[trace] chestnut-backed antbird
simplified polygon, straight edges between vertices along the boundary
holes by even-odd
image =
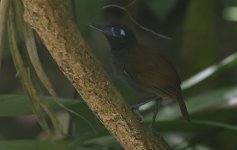
[[[115,24],[103,25],[91,23],[89,26],[96,29],[100,31],[104,34],[107,39],[109,43],[111,48],[112,60],[114,68],[119,76],[132,88],[140,94],[142,100],[138,100],[139,104],[132,106],[132,108],[138,110],[140,106],[152,100],[156,102],[157,107],[154,113],[151,125],[153,124],[156,118],[161,100],[171,99],[177,101],[179,105],[181,111],[184,118],[189,121],[189,115],[185,104],[183,99],[181,90],[180,86],[181,82],[179,77],[176,71],[170,62],[165,59],[159,55],[153,50],[142,45],[138,43],[135,36],[131,30],[125,26],[121,24]]]

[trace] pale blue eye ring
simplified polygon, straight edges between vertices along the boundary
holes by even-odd
[[[125,36],[126,35],[124,30],[122,29],[120,29],[120,35]]]
[[[121,28],[112,27],[112,32],[113,36],[126,36],[125,30]]]

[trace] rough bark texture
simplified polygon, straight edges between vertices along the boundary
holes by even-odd
[[[137,119],[132,112],[123,101],[121,97],[108,79],[100,64],[94,57],[89,47],[82,37],[76,26],[72,20],[64,5],[64,0],[23,0],[25,8],[24,17],[25,21],[29,23],[38,34],[54,59],[67,78],[68,78],[86,102],[91,110],[95,113],[104,125],[121,144],[126,150],[163,150],[168,149],[168,145],[152,135],[150,131],[143,127],[143,126]]]

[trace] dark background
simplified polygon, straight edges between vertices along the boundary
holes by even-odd
[[[237,137],[237,77],[237,56],[235,55],[237,47],[237,0],[139,0],[135,1],[121,0],[74,0],[66,2],[70,11],[83,35],[93,49],[96,56],[100,59],[115,85],[117,86],[124,96],[128,103],[137,98],[126,86],[122,84],[112,70],[110,60],[110,55],[108,43],[102,34],[88,27],[88,23],[92,22],[105,24],[114,22],[118,22],[129,26],[134,32],[139,42],[157,51],[172,62],[177,70],[183,82],[211,66],[208,71],[216,70],[207,78],[199,77],[204,79],[192,86],[183,88],[183,92],[187,106],[191,116],[192,123],[186,123],[182,118],[176,104],[171,104],[161,108],[155,128],[155,130],[167,140],[174,149],[197,150],[235,150],[237,147],[236,141]],[[119,145],[105,130],[99,122],[91,113],[83,102],[70,107],[89,120],[98,131],[97,133],[93,133],[87,123],[81,119],[71,115],[75,127],[73,131],[72,138],[60,140],[60,144],[70,143],[70,149],[76,149],[79,147],[88,149],[122,149]],[[18,140],[24,140],[29,146],[33,146],[38,139],[42,139],[41,130],[33,115],[25,115],[25,113],[16,111],[17,115],[6,115],[0,112],[0,139],[6,146],[13,145],[12,150],[17,143],[12,144],[6,143],[3,141]],[[0,106],[4,112],[17,108],[15,101],[8,104],[11,108],[7,108],[1,103],[1,99],[5,95],[25,95],[18,80],[16,74],[10,53],[7,37],[6,35],[3,62],[0,72]],[[54,86],[54,88],[60,97],[75,99],[75,91],[68,81],[58,69],[50,55],[38,39],[38,51],[44,68]],[[118,8],[112,7],[104,9],[102,7],[110,4],[117,5],[127,9],[129,13],[140,25],[136,25],[131,19],[126,12]],[[170,40],[159,37],[143,29],[139,26],[143,26],[171,38]],[[151,119],[151,110],[144,110],[145,122],[149,123]],[[48,95],[35,75],[35,80],[38,87],[43,95]],[[231,55],[231,62],[226,63],[220,62]],[[19,42],[19,48],[24,52],[24,46]],[[43,144],[37,143],[43,148],[51,145]],[[63,111],[58,111],[60,115]],[[190,83],[194,83],[193,79]]]

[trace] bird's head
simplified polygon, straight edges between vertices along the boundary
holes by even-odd
[[[109,42],[110,45],[112,50],[117,50],[129,48],[133,46],[137,43],[136,39],[133,33],[130,29],[125,26],[121,24],[112,24],[104,25],[91,23],[89,26],[98,30],[102,32],[106,37]]]

